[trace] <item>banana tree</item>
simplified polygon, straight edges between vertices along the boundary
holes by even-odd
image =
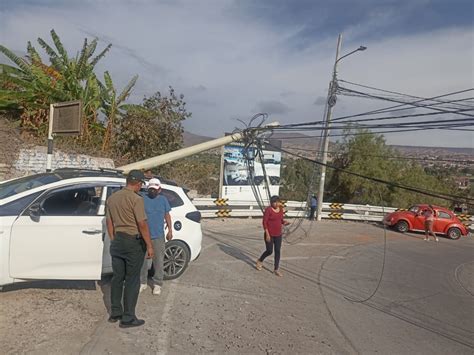
[[[128,83],[118,95],[113,83],[112,78],[107,70],[104,74],[104,84],[101,84],[102,102],[101,110],[106,117],[106,127],[102,147],[102,151],[108,151],[113,141],[116,122],[123,113],[124,103],[130,94],[138,79],[138,75],[135,75]]]

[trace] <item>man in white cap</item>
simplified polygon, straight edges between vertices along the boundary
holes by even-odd
[[[161,184],[160,180],[156,178],[151,178],[148,184],[148,193],[143,195],[146,215],[153,247],[154,255],[152,259],[155,271],[152,281],[152,292],[155,296],[160,294],[163,283],[164,270],[163,270],[165,247],[165,237],[164,222],[165,220],[169,231],[166,236],[166,240],[172,240],[172,224],[170,214],[171,207],[167,199],[164,195],[160,194],[161,190]],[[149,267],[148,260],[145,261],[141,270],[140,283],[140,292],[147,290],[148,271]]]

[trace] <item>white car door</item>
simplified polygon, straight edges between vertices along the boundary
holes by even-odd
[[[103,228],[105,232],[104,237],[104,243],[102,259],[102,273],[106,274],[108,273],[112,273],[112,262],[110,252],[110,238],[107,231],[106,222],[104,218],[103,223]],[[125,186],[122,184],[113,184],[106,187],[107,191],[103,193],[102,203],[105,207],[105,200],[110,197],[110,195],[117,191],[118,191]]]
[[[43,279],[96,280],[101,278],[103,242],[104,231],[103,226],[104,216],[99,214],[101,198],[104,187],[86,184],[61,188],[50,191],[29,207],[14,223],[11,230],[10,253],[10,277],[21,279]]]

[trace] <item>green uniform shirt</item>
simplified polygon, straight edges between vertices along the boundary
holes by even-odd
[[[131,235],[135,235],[139,234],[137,223],[147,219],[144,206],[144,201],[142,197],[129,188],[126,187],[121,190],[114,193],[106,200],[106,217],[112,220],[115,232],[122,232]]]

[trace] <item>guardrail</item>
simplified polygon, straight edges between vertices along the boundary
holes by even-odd
[[[201,198],[194,198],[193,203],[201,213],[203,218],[236,217],[261,217],[262,213],[258,205],[255,201],[230,201],[227,199]],[[366,205],[362,205],[335,203],[329,203],[323,202],[321,218],[327,219],[382,222],[384,214],[400,210],[404,210],[398,208]],[[283,201],[286,212],[286,216],[291,218],[300,217],[307,217],[306,202],[292,201]],[[457,215],[466,224],[470,224],[472,229],[474,226],[474,216],[466,215]]]

